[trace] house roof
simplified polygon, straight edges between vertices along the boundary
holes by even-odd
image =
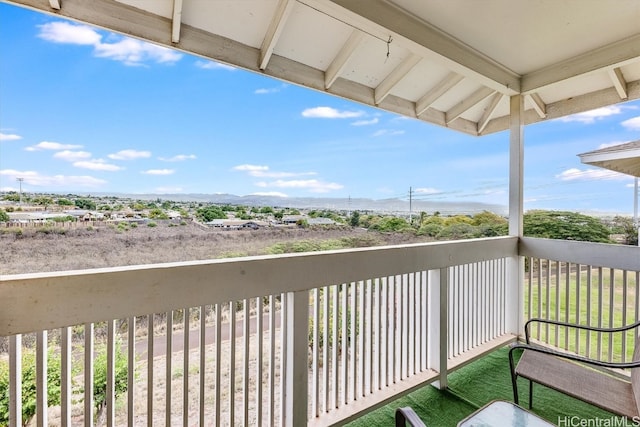
[[[589,164],[636,177],[640,177],[640,140],[608,147],[597,150],[579,154],[580,159],[582,163]]]
[[[550,0],[528,1],[498,0],[225,0],[205,1],[181,0],[1,0],[91,24],[124,34],[386,110],[474,135],[482,135],[507,129],[509,125],[509,95],[521,94],[525,97],[525,123],[537,122],[640,98],[640,2],[636,0]]]

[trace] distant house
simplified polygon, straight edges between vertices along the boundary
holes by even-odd
[[[282,219],[282,224],[287,225],[295,225],[300,221],[305,220],[309,221],[309,218],[303,215],[284,215]]]
[[[40,211],[41,212],[11,212],[7,213],[10,219],[10,223],[18,224],[39,223],[44,223],[55,218],[59,218],[69,216],[68,214],[62,213],[52,213]]]
[[[265,223],[260,221],[244,220],[215,219],[204,224],[214,228],[229,230],[252,229],[257,229],[268,225]]]
[[[316,225],[333,225],[337,223],[333,220],[329,218],[319,217],[315,218],[311,218],[307,219],[307,223],[311,226]]]
[[[86,221],[105,220],[105,215],[100,212],[77,209],[75,210],[68,210],[64,211],[65,215],[74,217],[79,221]]]

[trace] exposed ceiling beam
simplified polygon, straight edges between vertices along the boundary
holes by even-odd
[[[180,39],[180,35],[181,21],[182,14],[183,0],[174,0],[173,6],[172,23],[172,34],[171,38],[173,43],[179,43]]]
[[[527,98],[530,100],[533,107],[536,112],[540,118],[544,119],[546,116],[546,105],[538,93],[532,93],[527,95]]]
[[[434,103],[443,95],[464,79],[464,76],[452,72],[449,74],[434,87],[416,102],[416,115],[418,116],[425,112]]]
[[[375,88],[374,101],[376,105],[380,104],[397,84],[419,63],[422,58],[416,54],[411,54],[397,67]]]
[[[559,82],[594,71],[623,66],[625,63],[636,62],[640,59],[640,34],[634,36],[598,49],[595,49],[567,60],[528,74],[522,77],[521,91],[524,93],[532,92]]]
[[[483,85],[507,94],[514,94],[520,91],[520,76],[489,58],[424,21],[419,20],[402,10],[383,0],[330,0],[348,11],[337,18],[354,25],[358,24],[356,14],[392,32],[393,39],[409,50],[426,58],[436,59],[443,63],[457,73],[479,80]]]
[[[620,97],[623,100],[628,98],[627,88],[627,84],[620,68],[615,68],[607,70],[612,81],[614,86]]]
[[[49,0],[50,7],[54,9],[59,10],[61,9],[61,6],[60,1],[62,0]]]
[[[496,92],[493,88],[483,87],[476,91],[467,98],[462,101],[453,107],[445,113],[445,121],[447,125],[454,120],[458,118],[467,111],[482,101]]]
[[[489,103],[482,116],[478,122],[478,131],[477,129],[478,134],[481,134],[491,119],[504,95],[498,92],[492,96],[492,97]]]
[[[340,51],[336,56],[325,72],[325,88],[328,89],[332,86],[335,81],[339,76],[346,65],[349,59],[353,54],[355,50],[363,39],[365,34],[355,28],[351,33],[348,40],[342,47]]]
[[[272,19],[261,46],[260,51],[260,61],[259,68],[264,71],[273,53],[273,51],[295,4],[295,0],[280,0],[275,13]]]

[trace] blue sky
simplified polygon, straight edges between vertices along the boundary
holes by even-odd
[[[407,197],[411,187],[417,200],[508,204],[508,132],[476,138],[245,71],[239,70],[58,18],[0,3],[0,191],[18,190],[18,176],[25,192],[88,193],[194,193],[269,194],[291,197],[388,198]],[[640,100],[527,127],[525,131],[525,209],[568,209],[589,212],[633,213],[633,178],[580,164],[577,154],[609,145],[640,139]]]

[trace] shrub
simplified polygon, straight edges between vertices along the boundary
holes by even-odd
[[[23,353],[22,362],[22,422],[23,426],[27,426],[36,412],[36,360],[35,353],[31,351]],[[48,405],[55,406],[60,404],[60,386],[61,382],[60,361],[59,356],[49,351],[47,364],[48,364],[47,386],[48,396]],[[4,361],[0,361],[0,425],[9,425],[9,371],[8,362]]]
[[[157,223],[153,222],[150,222],[146,225],[149,227],[157,227]]]
[[[94,362],[94,405],[98,415],[103,411],[106,406],[107,380],[107,352],[105,347],[98,352]],[[114,358],[115,380],[114,392],[116,398],[127,391],[128,379],[128,361],[120,343],[115,343],[115,360]]]

